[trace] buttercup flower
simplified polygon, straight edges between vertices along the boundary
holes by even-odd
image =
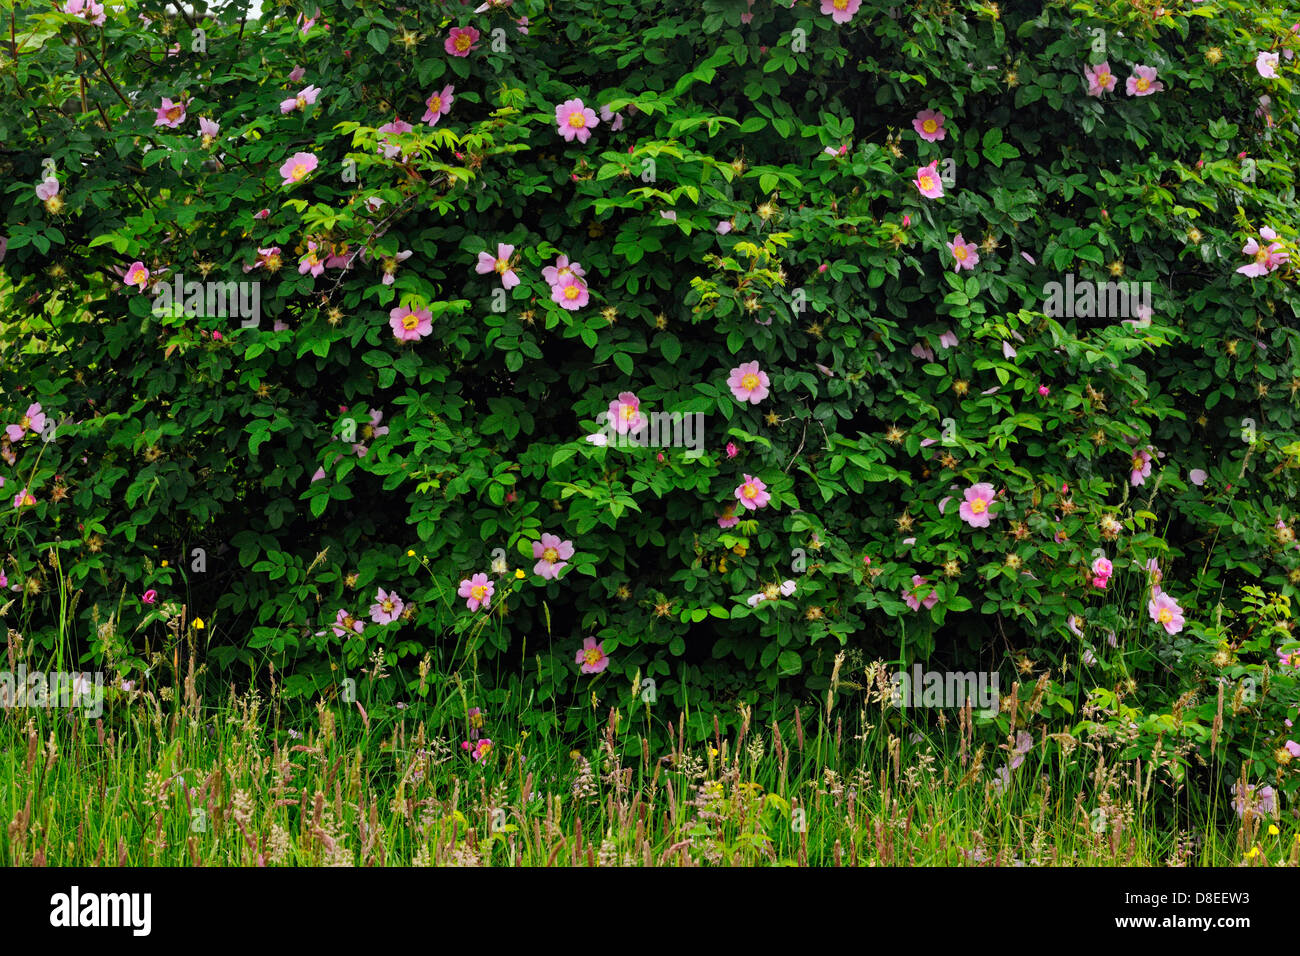
[[[383,588],[379,588],[377,592],[376,601],[370,608],[371,619],[377,624],[388,624],[398,619],[406,606],[396,592],[386,592]]]
[[[582,100],[576,98],[563,102],[555,108],[555,116],[559,133],[567,142],[577,138],[580,143],[585,143],[590,139],[591,131],[599,122],[597,115],[591,108],[585,107]]]
[[[965,241],[962,235],[958,233],[952,242],[947,245],[954,258],[954,271],[959,273],[962,269],[973,270],[980,260],[976,245]]]
[[[973,527],[988,528],[990,516],[989,507],[995,496],[995,490],[990,483],[977,483],[964,491],[964,500],[959,509],[960,517]]]
[[[444,44],[445,51],[450,55],[461,57],[466,57],[475,48],[480,37],[479,31],[473,27],[456,27],[451,29],[450,33]]]
[[[758,404],[769,395],[770,380],[766,373],[761,371],[757,360],[742,364],[730,372],[727,383],[737,401]]]
[[[743,483],[735,489],[735,496],[743,507],[749,510],[755,510],[764,507],[769,503],[771,496],[767,490],[764,482],[745,473]]]
[[[1134,74],[1128,78],[1126,85],[1126,93],[1131,96],[1144,96],[1163,91],[1164,87],[1156,78],[1157,74],[1156,68],[1137,64],[1134,68]]]
[[[608,417],[611,427],[619,434],[637,433],[645,426],[646,420],[639,410],[640,403],[638,398],[633,392],[621,392],[616,400],[610,402],[608,410]]]
[[[319,162],[316,156],[310,153],[298,152],[292,156],[281,166],[279,171],[282,177],[282,185],[290,185],[302,181],[318,167]]]
[[[577,652],[576,660],[581,666],[581,673],[586,674],[600,673],[608,667],[609,659],[603,649],[603,642],[598,642],[595,637],[587,637],[584,641],[583,648]]]
[[[916,177],[913,182],[922,195],[931,199],[940,198],[944,195],[942,183],[939,176],[937,168],[938,161],[934,160],[930,165],[916,168]]]
[[[478,254],[478,260],[476,266],[476,272],[480,274],[495,272],[500,275],[503,288],[508,290],[518,286],[521,281],[513,269],[510,261],[515,249],[513,245],[499,243],[497,252],[495,256],[489,252],[483,251]]]
[[[431,125],[436,125],[439,119],[449,112],[454,100],[454,86],[449,84],[440,91],[432,94],[425,101],[426,111],[421,121]]]
[[[163,98],[160,105],[156,110],[156,117],[154,126],[165,126],[173,129],[178,127],[186,120],[186,105],[182,102],[174,102],[169,98]]]
[[[481,608],[487,608],[495,589],[494,585],[485,573],[476,573],[471,578],[462,580],[459,585],[458,596],[467,599],[466,604],[469,611],[476,611]]]
[[[409,306],[395,308],[390,311],[390,325],[396,338],[400,341],[407,341],[414,342],[432,333],[432,312],[427,309],[412,310]]]
[[[1112,91],[1116,84],[1116,78],[1112,73],[1108,61],[1103,62],[1090,67],[1085,70],[1085,77],[1088,82],[1087,94],[1099,97],[1104,92]]]
[[[1175,634],[1181,631],[1185,622],[1182,609],[1174,599],[1162,591],[1152,598],[1148,604],[1148,611],[1152,621],[1161,625],[1169,635]]]
[[[911,123],[918,135],[927,142],[934,142],[941,141],[946,138],[946,130],[944,126],[946,118],[942,112],[930,109],[920,111]]]
[[[544,533],[539,541],[533,542],[533,556],[537,561],[533,571],[545,579],[555,580],[574,553],[574,547],[571,541],[562,541],[558,536]]]

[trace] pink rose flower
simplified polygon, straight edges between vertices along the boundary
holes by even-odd
[[[959,516],[973,527],[988,528],[990,516],[989,507],[995,498],[995,491],[992,485],[988,483],[978,483],[968,488],[964,493],[965,500],[959,508]]]
[[[574,547],[571,541],[562,541],[558,536],[544,533],[539,541],[533,542],[533,555],[537,562],[533,571],[545,579],[555,580],[574,553]]]
[[[919,112],[912,122],[914,129],[921,138],[928,142],[934,142],[941,141],[946,138],[946,131],[944,125],[946,118],[942,112],[930,109]]]
[[[770,380],[766,373],[761,371],[757,360],[742,364],[730,372],[727,383],[734,397],[739,401],[756,405],[769,395]]]
[[[584,641],[583,648],[577,652],[576,660],[581,666],[581,674],[593,674],[603,672],[609,665],[609,659],[603,649],[603,642],[598,642],[595,637],[587,637]]]
[[[476,573],[471,578],[462,580],[459,585],[458,596],[465,598],[467,607],[470,611],[476,611],[482,608],[488,608],[490,600],[496,588],[485,573]]]
[[[444,43],[444,49],[450,56],[465,57],[475,49],[480,36],[479,31],[473,27],[453,27]]]
[[[555,108],[555,116],[559,133],[567,142],[575,139],[584,144],[590,139],[591,131],[599,122],[597,115],[591,108],[585,107],[582,100],[575,98],[562,103]]]
[[[390,325],[396,338],[400,341],[407,342],[414,342],[432,333],[432,312],[427,309],[413,310],[407,306],[395,308],[390,311]]]
[[[743,507],[748,510],[755,510],[766,506],[770,502],[771,494],[766,490],[767,486],[758,478],[745,474],[743,482],[734,491],[735,496]]]

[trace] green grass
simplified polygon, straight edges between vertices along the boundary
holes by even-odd
[[[219,701],[202,698],[192,670],[186,680],[124,692],[107,688],[102,718],[90,719],[76,709],[0,710],[0,863],[7,865],[773,865],[1297,865],[1300,837],[1294,817],[1243,820],[1155,763],[1120,760],[1121,740],[1058,738],[1046,747],[1047,726],[1030,725],[1033,744],[1002,793],[993,772],[1007,764],[1012,742],[985,742],[958,711],[899,712],[866,679],[856,710],[805,707],[799,717],[690,745],[682,716],[670,720],[662,703],[620,713],[589,699],[584,730],[571,737],[541,730],[536,703],[510,691],[485,710],[482,734],[495,744],[477,763],[459,746],[469,735],[467,709],[477,703],[458,680],[429,675],[436,692],[403,710],[325,703],[295,716],[274,686],[267,692],[229,690]]]

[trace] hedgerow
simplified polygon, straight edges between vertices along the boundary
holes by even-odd
[[[481,665],[579,713],[596,691],[612,705],[686,708],[694,735],[737,720],[737,707],[847,695],[868,660],[994,670],[1040,687],[1031,704],[1086,734],[1106,712],[1141,748],[1175,750],[1180,768],[1232,737],[1233,771],[1294,790],[1286,758],[1297,699],[1289,606],[1300,579],[1294,528],[1300,446],[1294,273],[1296,9],[1226,2],[1106,3],[586,0],[449,3],[338,2],[274,7],[246,22],[238,9],[73,1],[57,6],[11,5],[2,63],[4,367],[7,619],[29,639],[140,676],[185,641],[223,678],[275,670],[290,695],[328,695],[380,655],[424,694],[421,664],[445,676]],[[1003,733],[1028,718],[1006,708],[992,723]]]

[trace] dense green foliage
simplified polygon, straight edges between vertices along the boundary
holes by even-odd
[[[544,701],[589,693],[574,657],[589,634],[603,642],[611,703],[637,701],[635,677],[654,679],[657,706],[690,708],[693,733],[735,720],[735,702],[824,694],[843,648],[842,682],[873,658],[1037,676],[1052,674],[1038,705],[1085,734],[1090,703],[1137,725],[1134,747],[1207,753],[1221,685],[1233,760],[1254,759],[1248,777],[1295,789],[1282,758],[1298,685],[1277,654],[1296,647],[1285,605],[1274,601],[1239,625],[1244,585],[1293,596],[1300,580],[1296,543],[1298,343],[1294,279],[1296,13],[1241,3],[848,3],[839,23],[815,0],[571,0],[498,4],[343,2],[274,9],[246,24],[232,7],[194,22],[147,0],[126,0],[103,19],[11,3],[0,53],[5,318],[1,405],[15,424],[35,401],[55,428],[6,443],[5,493],[29,490],[5,522],[12,627],[136,674],[196,616],[209,669],[242,677],[273,662],[291,694],[321,693],[380,649],[407,675],[427,653],[443,675],[475,663],[521,678]],[[626,392],[648,412],[704,415],[702,449],[601,446],[585,439]],[[257,281],[260,324],[162,302],[152,283]],[[1150,314],[1060,314],[1047,285],[1149,282]],[[543,273],[560,255],[586,270],[579,309]],[[573,546],[552,579],[532,546],[545,532]],[[755,361],[769,392],[741,402],[727,378]],[[381,626],[366,615],[381,587],[405,601],[406,615]],[[750,475],[772,499],[721,528]],[[1154,622],[1153,582],[1181,606],[1182,630]],[[471,610],[457,588],[480,573],[495,585],[488,607]],[[1085,73],[1105,61],[1118,83],[1094,96]],[[402,343],[393,330],[411,310],[430,321]],[[957,505],[986,485],[997,495],[973,513]],[[923,110],[942,114],[943,139],[924,134]],[[1241,274],[1265,228],[1259,276]],[[459,29],[473,27],[467,56],[448,52]],[[560,131],[572,99],[594,112]],[[510,244],[510,267],[475,269]],[[319,163],[293,181],[296,153]]]

